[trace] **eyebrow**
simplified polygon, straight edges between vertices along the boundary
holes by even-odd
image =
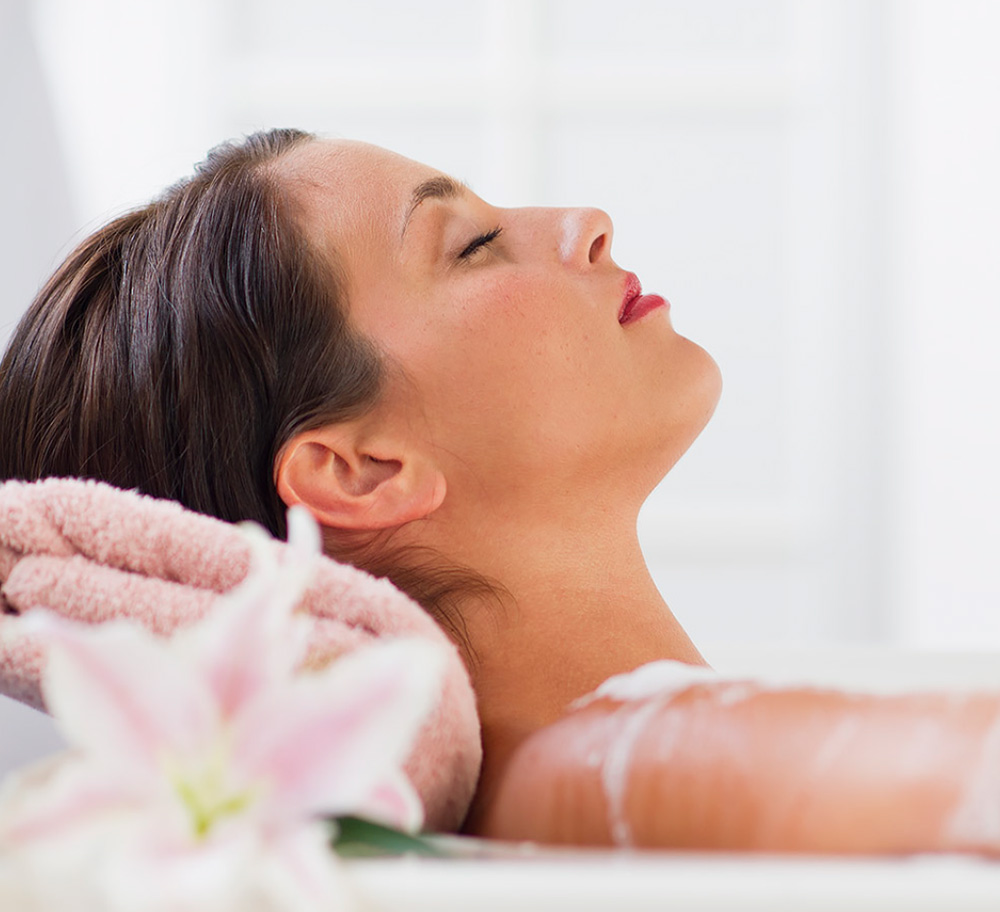
[[[469,189],[467,185],[448,176],[442,175],[430,178],[422,182],[415,187],[411,197],[410,205],[405,218],[400,236],[402,240],[414,211],[427,199],[450,199],[463,196]]]

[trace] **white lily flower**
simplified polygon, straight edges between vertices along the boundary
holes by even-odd
[[[343,908],[349,899],[320,816],[353,814],[414,832],[423,822],[423,805],[401,769],[420,726],[439,695],[445,658],[440,647],[422,640],[388,640],[349,654],[318,672],[296,672],[307,648],[310,619],[292,611],[305,590],[320,547],[318,529],[306,510],[294,507],[289,513],[289,544],[281,564],[263,531],[251,532],[253,559],[248,577],[204,618],[166,640],[124,620],[90,627],[38,610],[6,626],[44,639],[50,653],[43,683],[46,702],[72,750],[58,759],[10,778],[0,800],[0,901],[5,889],[26,890],[16,907],[37,908],[124,910],[267,909],[309,910]],[[72,903],[49,896],[61,879],[75,882]]]

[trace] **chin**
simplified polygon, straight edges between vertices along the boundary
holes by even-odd
[[[702,354],[703,366],[701,380],[703,388],[701,398],[704,403],[704,417],[698,430],[698,434],[705,427],[713,415],[721,397],[723,382],[721,370],[714,358],[704,349],[695,343],[691,343]]]
[[[656,453],[655,467],[651,466],[649,491],[659,483],[687,451],[710,421],[720,399],[722,390],[722,375],[718,364],[705,349],[685,338],[686,357],[682,377],[675,376],[670,388],[663,392],[663,403],[666,408],[664,422],[646,454]]]

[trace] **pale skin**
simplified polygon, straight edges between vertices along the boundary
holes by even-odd
[[[617,321],[627,273],[612,260],[612,224],[606,213],[591,209],[497,209],[428,167],[366,144],[324,140],[299,146],[274,166],[312,243],[344,276],[353,327],[375,342],[393,367],[379,404],[360,419],[299,434],[283,449],[274,471],[283,501],[305,504],[333,536],[395,529],[395,542],[429,546],[449,560],[499,582],[510,596],[510,610],[497,614],[471,602],[462,616],[479,661],[468,663],[482,721],[484,768],[466,831],[490,836],[596,844],[611,842],[602,785],[571,745],[576,733],[614,739],[608,719],[619,707],[606,701],[569,713],[566,705],[610,677],[659,658],[705,663],[654,585],[640,551],[635,522],[643,501],[702,431],[722,390],[718,366],[702,348],[675,332],[666,308],[623,326]],[[802,691],[754,698],[741,709],[681,698],[655,711],[648,736],[640,739],[625,809],[639,845],[706,845],[869,851],[949,847],[939,832],[975,764],[1000,699],[984,696],[961,711],[944,698],[850,699]],[[823,748],[825,733],[861,713],[852,748],[874,764],[809,786],[799,774]],[[904,736],[912,721],[931,719],[954,749],[928,763],[926,773],[899,780],[890,770],[905,759]],[[875,790],[890,809],[882,830],[830,825],[830,811],[870,806],[869,779],[885,771]],[[657,742],[656,729],[681,718],[693,728],[683,750]],[[711,747],[724,735],[751,745],[737,770],[728,751]],[[783,814],[791,781],[808,796]]]

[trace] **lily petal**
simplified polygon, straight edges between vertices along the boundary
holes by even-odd
[[[61,836],[76,827],[85,826],[100,817],[117,810],[148,804],[148,792],[126,777],[109,775],[71,752],[63,752],[18,771],[7,778],[0,793],[0,847],[8,848],[29,841]]]
[[[287,909],[291,912],[325,912],[329,910],[350,910],[359,906],[358,897],[353,891],[338,857],[332,852],[326,827],[316,822],[306,827],[299,827],[283,832],[279,837],[268,841],[268,849],[261,868],[255,875],[273,904],[271,908]]]
[[[133,912],[136,908],[153,912],[244,912],[248,909],[273,910],[283,912],[323,912],[354,909],[356,904],[336,857],[330,850],[325,827],[308,822],[268,839],[252,827],[235,826],[196,847],[177,847],[158,843],[155,839],[141,839],[102,865],[103,892],[117,912]],[[158,885],[151,896],[150,883]]]
[[[424,818],[424,809],[421,799],[408,778],[401,770],[391,770],[385,774],[365,801],[352,811],[353,815],[408,832],[416,832],[422,825]]]
[[[185,845],[162,839],[151,827],[138,828],[133,839],[117,848],[115,853],[97,859],[94,872],[81,871],[76,875],[100,883],[101,909],[116,912],[179,912],[241,912],[246,909],[274,908],[263,902],[256,876],[258,867],[264,859],[259,834],[249,827],[232,828],[222,837]]]
[[[366,804],[380,783],[402,765],[421,726],[438,699],[445,659],[442,647],[427,641],[401,638],[379,642],[341,658],[319,673],[298,676],[287,688],[266,695],[238,719],[233,731],[233,763],[248,781],[269,781],[273,792],[267,804],[278,819],[300,818],[309,813],[349,813]]]
[[[306,617],[292,614],[311,580],[319,550],[319,532],[315,521],[304,507],[289,510],[289,547],[284,550],[282,563],[277,562],[274,542],[258,527],[246,523],[243,528],[251,550],[251,570],[241,584],[219,599],[211,612],[198,622],[179,631],[175,637],[175,648],[188,657],[210,683],[224,717],[231,717],[260,693],[288,679],[306,653],[312,625]]]
[[[166,750],[184,755],[196,750],[219,728],[218,714],[205,683],[171,655],[167,643],[128,621],[115,621],[96,626],[79,624],[38,608],[16,621],[48,645],[49,655],[42,685],[46,704],[70,744],[107,764],[109,769],[153,771],[162,752]]]

